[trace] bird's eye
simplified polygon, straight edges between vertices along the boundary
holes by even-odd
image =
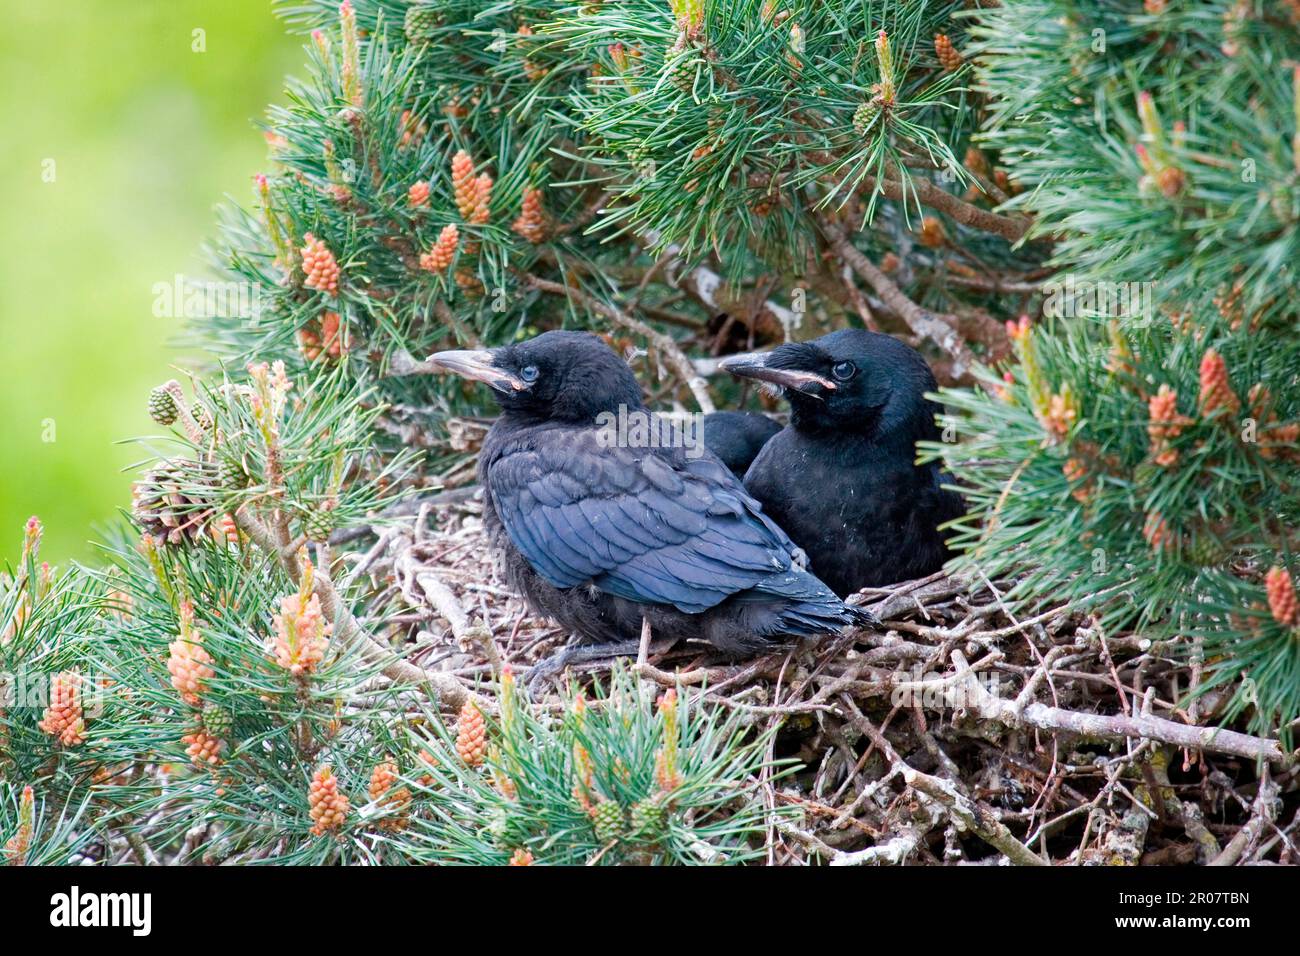
[[[527,383],[532,383],[536,381],[539,375],[539,369],[533,365],[529,365],[522,368],[519,373],[520,379]]]
[[[836,380],[847,381],[853,377],[857,370],[855,365],[849,361],[843,361],[835,364],[832,368],[832,374]]]

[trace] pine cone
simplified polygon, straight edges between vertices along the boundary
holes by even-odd
[[[417,181],[408,189],[408,205],[414,208],[422,208],[429,206],[430,184],[426,181]]]
[[[422,45],[435,37],[437,29],[442,23],[442,15],[435,5],[417,3],[407,9],[404,20],[404,32],[409,42]]]
[[[684,44],[679,44],[669,49],[665,57],[665,68],[670,74],[670,83],[681,92],[689,94],[693,92],[696,76],[697,68],[701,61],[696,50]]]
[[[350,805],[346,796],[339,791],[338,780],[328,765],[319,769],[313,776],[308,795],[310,819],[314,822],[310,832],[318,836],[338,829],[343,825],[350,810]]]
[[[664,834],[667,815],[665,807],[652,798],[637,802],[633,807],[630,816],[630,831],[633,838],[647,842],[658,842]]]
[[[203,728],[212,736],[228,740],[233,730],[233,717],[230,712],[213,702],[209,702],[204,705],[201,714]]]
[[[239,489],[247,487],[250,482],[251,478],[241,459],[237,458],[222,458],[218,463],[218,481],[222,487],[232,489]]]
[[[863,101],[856,109],[853,115],[852,124],[854,131],[860,136],[865,134],[880,109],[877,105],[869,101]]]
[[[598,842],[604,845],[622,838],[625,827],[624,810],[616,801],[602,800],[590,811],[594,830]]]
[[[174,544],[193,543],[208,535],[214,512],[211,502],[213,495],[213,468],[194,460],[179,459],[149,471],[133,485],[133,517],[158,544]]]
[[[304,533],[309,540],[317,542],[327,542],[336,525],[335,514],[331,508],[321,507],[307,512],[304,517],[303,528]]]
[[[482,713],[473,701],[467,701],[460,710],[456,745],[457,753],[469,768],[478,767],[483,763],[486,752],[486,727]]]
[[[1289,573],[1281,566],[1274,566],[1266,573],[1265,582],[1270,612],[1275,620],[1284,627],[1295,627],[1300,625],[1300,602],[1298,602],[1294,583]]]
[[[523,849],[516,849],[512,854],[508,866],[531,866],[534,862],[534,858],[531,852]]]
[[[166,386],[158,386],[151,391],[148,403],[148,412],[152,420],[163,426],[171,425],[177,420],[178,410],[175,398]]]

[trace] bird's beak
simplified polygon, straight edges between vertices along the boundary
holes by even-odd
[[[819,388],[834,391],[837,387],[836,383],[812,372],[798,369],[772,367],[768,363],[771,353],[752,353],[730,357],[720,362],[719,367],[738,377],[749,378],[798,391],[807,391],[813,388]]]
[[[526,390],[528,385],[507,371],[495,366],[493,352],[486,350],[448,350],[429,355],[429,361],[443,369],[469,379],[486,383],[494,389],[520,391]]]

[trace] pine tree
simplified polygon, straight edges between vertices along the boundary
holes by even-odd
[[[1007,206],[1033,215],[1033,234],[1053,239],[1053,272],[1032,321],[1012,330],[1020,360],[1004,384],[988,373],[986,389],[947,392],[963,441],[932,449],[970,484],[973,510],[961,530],[966,566],[991,575],[1023,572],[1015,596],[1067,595],[1090,605],[1108,630],[1133,630],[1214,663],[1199,690],[1230,689],[1224,719],[1245,712],[1255,730],[1284,732],[1300,713],[1300,647],[1294,626],[1269,611],[1265,577],[1295,580],[1300,508],[1300,401],[1295,268],[1300,246],[1300,31],[1295,17],[1281,7],[1225,2],[1188,9],[1135,10],[1135,5],[1023,2],[981,10],[974,27],[977,86],[988,95],[990,119],[982,140],[997,151],[1023,189]]]
[[[1296,542],[1300,391],[1293,266],[1300,201],[1300,33],[1286,9],[1212,0],[1187,13],[1153,3],[1008,0],[996,5],[918,0],[502,0],[283,0],[279,12],[307,36],[305,70],[264,120],[269,155],[246,204],[224,208],[211,258],[224,277],[257,290],[253,315],[205,317],[190,332],[212,364],[147,395],[148,412],[168,437],[152,440],[130,513],[108,535],[104,568],[52,570],[38,562],[39,523],[28,525],[21,563],[0,581],[0,675],[34,675],[45,699],[0,702],[0,837],[10,862],[73,862],[98,847],[113,860],[430,863],[748,862],[799,811],[770,788],[789,768],[771,756],[779,723],[754,725],[763,703],[725,707],[670,690],[654,707],[647,682],[617,668],[586,697],[574,687],[540,704],[522,692],[484,631],[441,606],[456,648],[482,650],[482,667],[431,663],[404,601],[419,576],[398,561],[370,570],[435,495],[469,484],[488,402],[423,360],[439,348],[500,345],[555,327],[593,329],[628,357],[657,407],[761,407],[764,400],[717,373],[717,357],[851,326],[887,331],[922,349],[944,387],[946,438],[923,453],[942,458],[972,508],[956,530],[961,575],[1009,582],[1002,611],[1064,599],[1089,612],[1101,633],[1125,632],[1196,661],[1196,693],[1217,695],[1213,719],[1285,736],[1300,710]],[[865,730],[854,714],[853,739],[816,758],[832,766]],[[838,703],[821,701],[790,721],[818,718]]]

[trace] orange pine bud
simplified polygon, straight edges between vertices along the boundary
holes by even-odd
[[[430,194],[430,184],[426,181],[417,181],[408,190],[407,198],[409,205],[413,208],[418,208],[427,207]]]
[[[337,830],[343,825],[350,810],[350,804],[346,796],[339,791],[338,779],[327,764],[316,771],[310,784],[308,797],[310,818],[314,822],[310,832],[318,836],[328,832]]]
[[[940,33],[934,35],[934,47],[937,59],[945,71],[954,72],[962,66],[964,59],[954,46],[946,34]]]
[[[320,322],[322,345],[324,352],[333,358],[339,358],[346,351],[350,344],[346,342],[339,313],[327,310],[321,313]]]
[[[516,849],[512,854],[508,866],[529,866],[533,864],[534,858],[530,851],[522,849]]]
[[[454,155],[451,162],[451,170],[454,200],[461,215],[468,220],[474,212],[478,202],[479,194],[478,181],[474,174],[472,158],[462,149]]]
[[[399,141],[399,147],[404,148],[410,146],[415,139],[422,138],[428,134],[428,128],[424,121],[410,110],[403,110],[401,117],[401,135]]]
[[[946,232],[941,221],[937,217],[925,216],[922,221],[919,237],[920,244],[928,248],[938,248],[944,245],[947,240]]]
[[[532,243],[539,243],[545,238],[545,221],[542,205],[542,194],[540,189],[529,187],[524,187],[521,213],[512,225],[512,231]]]
[[[978,176],[987,178],[990,174],[990,168],[987,159],[981,150],[971,145],[967,150],[964,156],[964,165],[969,171]]]
[[[455,224],[449,224],[442,229],[436,244],[420,257],[420,264],[423,269],[432,272],[442,272],[452,263],[459,244],[459,230]]]
[[[1151,441],[1151,453],[1155,462],[1164,467],[1169,467],[1177,461],[1179,454],[1170,444],[1192,420],[1177,411],[1177,393],[1166,384],[1162,384],[1155,395],[1149,399],[1149,421],[1147,427],[1148,434]]]
[[[466,701],[459,713],[459,721],[456,742],[456,749],[458,754],[468,767],[478,767],[483,763],[486,752],[486,727],[482,713],[473,701]]]
[[[1288,572],[1280,566],[1274,566],[1266,573],[1265,584],[1269,608],[1274,619],[1285,627],[1295,627],[1300,625],[1300,608],[1293,580]]]
[[[305,277],[304,284],[307,288],[328,293],[332,295],[337,293],[340,273],[339,267],[333,255],[323,242],[310,233],[304,236],[305,244],[300,251],[302,260],[301,265]]]
[[[1174,536],[1167,523],[1159,513],[1153,512],[1148,514],[1144,524],[1143,531],[1144,537],[1153,551],[1158,552],[1170,549],[1174,543]]]
[[[1208,415],[1220,409],[1226,409],[1228,414],[1235,414],[1239,407],[1238,399],[1232,390],[1225,361],[1213,348],[1206,350],[1200,364],[1200,404],[1203,414]]]
[[[195,767],[202,768],[217,767],[221,762],[220,753],[224,747],[224,742],[204,729],[197,729],[181,737],[181,742],[187,745],[187,753]]]
[[[34,830],[34,792],[32,786],[24,786],[20,801],[17,832],[4,844],[3,855],[5,863],[12,866],[25,866]]]
[[[475,181],[473,207],[467,218],[470,223],[480,225],[487,223],[490,217],[489,206],[494,183],[492,177],[486,174],[481,174]]]
[[[232,515],[224,513],[213,526],[214,536],[219,543],[234,544],[239,544],[239,529]]]
[[[1078,485],[1071,492],[1071,496],[1080,503],[1085,503],[1089,500],[1091,488],[1088,469],[1084,461],[1079,458],[1071,457],[1064,462],[1062,468],[1064,474],[1069,483]]]
[[[304,604],[302,594],[291,594],[282,598],[280,612],[273,617],[273,633],[268,640],[267,649],[277,664],[297,677],[312,673],[323,659],[333,625],[327,623],[317,595],[313,594]]]
[[[393,789],[399,778],[396,764],[391,761],[386,761],[377,765],[372,772],[368,789],[372,801],[388,814],[378,823],[381,829],[395,831],[403,829],[408,824],[408,811],[412,798],[410,791],[404,787]]]
[[[1077,418],[1077,405],[1067,385],[1060,393],[1051,395],[1046,409],[1043,415],[1043,423],[1050,436],[1056,441],[1061,441],[1068,435]]]
[[[183,627],[183,634],[169,644],[169,657],[167,665],[172,685],[183,702],[191,706],[199,706],[208,680],[214,676],[211,657],[202,645],[201,636],[196,632],[184,633],[188,629]]]
[[[85,721],[81,700],[83,680],[75,669],[55,674],[51,679],[49,704],[38,724],[39,729],[59,740],[62,745],[69,747],[84,743]]]

